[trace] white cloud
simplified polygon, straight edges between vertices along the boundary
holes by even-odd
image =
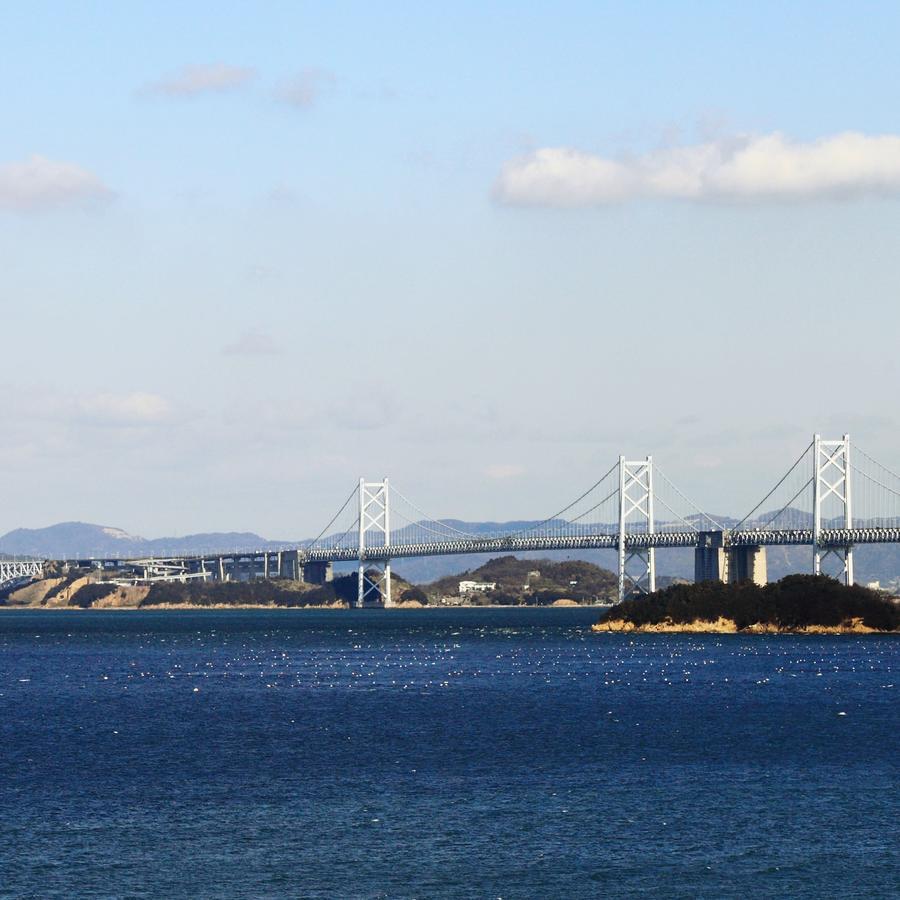
[[[386,393],[378,395],[377,390],[371,391],[360,390],[349,394],[342,398],[338,397],[333,399],[329,406],[318,414],[318,419],[331,427],[353,431],[371,431],[394,426],[398,420],[399,412],[396,398]]]
[[[485,470],[485,474],[490,478],[495,479],[506,479],[520,476],[524,474],[526,470],[524,466],[513,464],[495,464],[490,466]]]
[[[223,351],[227,355],[273,355],[281,352],[281,348],[270,335],[256,331],[245,333],[232,343],[226,346]]]
[[[185,65],[176,73],[147,87],[150,92],[176,97],[190,97],[205,93],[219,93],[234,90],[244,85],[256,76],[255,68],[216,63],[200,65]]]
[[[311,108],[324,90],[334,84],[336,79],[332,73],[325,70],[314,68],[307,68],[302,71],[290,82],[284,86],[280,92],[280,96],[283,101],[295,107],[303,109]]]
[[[92,422],[114,425],[150,425],[162,423],[170,417],[171,407],[167,400],[159,395],[151,393],[134,392],[125,394],[102,393],[82,398],[78,401],[78,407],[82,418]]]
[[[68,206],[88,207],[98,205],[111,199],[112,193],[96,175],[73,163],[55,161],[39,155],[33,155],[24,161],[0,164],[0,210],[8,210],[21,212],[36,211]]]
[[[639,198],[665,198],[687,200],[803,200],[826,196],[849,197],[864,195],[900,194],[900,135],[869,136],[851,131],[809,142],[794,142],[780,133],[739,137],[668,148],[635,157],[611,159],[567,148],[543,148],[505,164],[494,188],[495,199],[502,204],[567,208],[601,206]]]

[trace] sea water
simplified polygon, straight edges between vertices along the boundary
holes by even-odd
[[[900,895],[897,818],[900,781],[900,638],[875,636],[620,635],[590,633],[598,612],[590,609],[464,609],[407,611],[3,611],[0,615],[0,897],[423,897],[895,897]]]

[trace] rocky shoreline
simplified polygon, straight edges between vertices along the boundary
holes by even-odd
[[[900,634],[896,629],[892,631],[877,629],[866,626],[860,618],[854,618],[836,626],[811,624],[800,627],[784,627],[763,623],[756,623],[740,629],[734,620],[720,617],[716,620],[700,620],[687,623],[677,623],[670,620],[639,625],[622,619],[605,621],[593,625],[591,630],[597,633],[629,633],[662,634],[690,633],[697,634],[758,634],[763,635],[784,634],[827,635]]]

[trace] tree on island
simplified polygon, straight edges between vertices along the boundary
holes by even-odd
[[[786,630],[815,626],[837,627],[857,619],[866,627],[882,631],[900,630],[900,606],[877,592],[857,585],[846,586],[828,576],[792,575],[761,587],[749,581],[727,584],[715,580],[689,584],[676,584],[643,597],[623,601],[602,616],[598,624],[626,621],[637,627],[668,622],[685,625],[698,622],[714,622],[721,618],[733,621],[739,630],[758,624]]]

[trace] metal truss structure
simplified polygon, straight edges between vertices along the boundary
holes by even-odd
[[[131,583],[150,584],[156,582],[178,582],[185,583],[189,580],[209,580],[213,574],[207,567],[207,561],[204,557],[199,560],[199,566],[192,566],[188,560],[177,558],[149,558],[134,561],[134,577],[125,580],[116,579],[122,583]],[[222,569],[222,560],[218,559],[218,566]],[[223,571],[220,580],[225,580]]]
[[[649,543],[645,546],[627,543],[629,524],[639,533],[651,535],[655,532],[654,522],[653,467],[651,455],[640,461],[629,461],[622,455],[619,460],[618,596],[620,600],[632,595],[655,592],[655,547]]]
[[[391,566],[390,547],[391,541],[390,518],[390,498],[388,477],[379,482],[368,482],[362,477],[359,482],[358,553],[358,584],[357,607],[362,608],[368,606],[392,607],[391,586]],[[380,557],[374,558],[367,555],[370,534],[371,543],[382,551]]]
[[[852,530],[851,484],[850,471],[850,437],[846,434],[839,440],[823,440],[817,433],[814,437],[813,458],[814,462],[813,535],[814,574],[822,574],[823,563],[831,558],[838,561],[838,569],[834,574],[848,585],[853,583],[853,543],[838,545],[824,543],[822,539],[823,510],[829,506],[836,506],[845,530]]]
[[[37,560],[26,560],[22,561],[12,560],[10,561],[0,561],[0,587],[15,581],[32,578],[41,578],[43,574],[43,561]]]

